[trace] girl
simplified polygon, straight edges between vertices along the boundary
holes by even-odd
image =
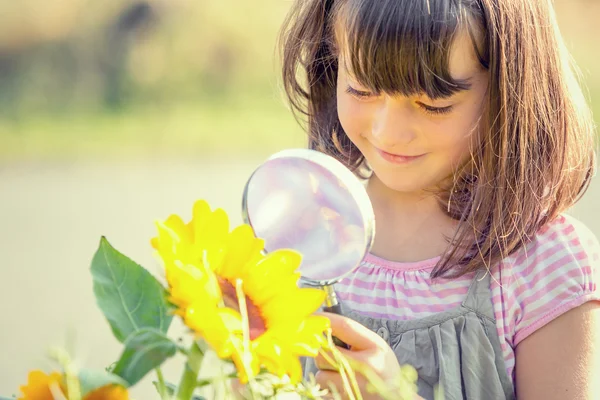
[[[600,290],[597,285],[600,261],[600,246],[589,230],[564,212],[584,193],[595,170],[593,123],[557,27],[550,0],[296,0],[282,34],[284,88],[294,108],[308,117],[309,146],[336,157],[364,179],[376,213],[377,231],[372,253],[352,275],[336,286],[349,318],[331,315],[333,333],[352,347],[345,354],[369,365],[390,382],[402,364],[414,365],[419,374],[419,396],[430,400],[438,387],[448,399],[585,399],[600,398]],[[313,370],[319,383],[341,387],[340,377],[319,357]]]

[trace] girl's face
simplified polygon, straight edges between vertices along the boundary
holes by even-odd
[[[468,80],[470,87],[447,98],[433,99],[420,95],[409,97],[388,95],[384,93],[371,93],[352,77],[352,73],[344,68],[344,57],[340,54],[337,87],[337,103],[339,119],[345,132],[365,157],[375,176],[389,188],[401,192],[414,193],[431,188],[452,174],[454,170],[469,158],[471,141],[477,139],[488,81],[487,71],[481,67],[469,36],[465,33],[457,35],[450,53],[449,70],[453,78],[459,80]]]

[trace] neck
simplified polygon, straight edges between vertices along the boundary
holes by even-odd
[[[449,217],[442,211],[434,194],[429,192],[399,192],[389,188],[373,174],[368,183],[367,189],[374,209],[376,221],[376,233],[372,253],[392,261],[419,261],[441,255],[447,247],[446,237],[451,236],[456,226],[456,222]]]
[[[388,187],[374,174],[368,181],[367,190],[375,209],[386,214],[390,218],[398,217],[407,220],[418,219],[422,217],[435,215],[440,216],[444,215],[434,194],[430,192],[423,191],[413,192],[399,192]]]

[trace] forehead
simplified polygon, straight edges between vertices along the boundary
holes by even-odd
[[[448,68],[450,73],[453,78],[459,80],[472,78],[472,77],[485,72],[478,58],[475,46],[476,46],[469,33],[465,29],[461,29],[457,34],[450,49]]]
[[[469,79],[479,74],[486,73],[480,62],[475,47],[475,45],[470,33],[464,29],[460,29],[456,34],[447,53],[448,57],[448,70],[451,76],[457,80],[464,80]],[[340,65],[347,73],[352,74],[352,67],[350,61],[353,57],[347,43],[348,43],[343,25],[337,21],[334,35],[336,54],[339,60]],[[479,41],[481,37],[475,37],[475,40]]]
[[[394,0],[390,13],[372,12],[373,4],[363,0],[347,0],[359,5],[347,11],[343,5],[335,16],[333,23],[333,47],[339,61],[339,67],[349,73],[359,81],[375,90],[405,94],[424,92],[432,97],[443,97],[464,89],[464,84],[475,76],[485,72],[485,68],[481,65],[477,43],[481,43],[483,36],[466,17],[458,17],[456,13],[445,11],[444,15],[406,15],[398,4],[414,2]],[[381,3],[392,4],[384,0]]]

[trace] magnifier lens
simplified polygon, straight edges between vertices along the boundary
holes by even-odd
[[[300,272],[304,280],[312,281],[321,285],[334,283],[357,267],[371,247],[374,227],[373,211],[363,186],[357,178],[339,162],[330,157],[312,150],[293,150],[279,153],[268,160],[257,169],[248,182],[244,195],[245,220],[253,227],[256,236],[264,239],[266,252],[282,248],[289,248],[299,251],[303,256]]]

